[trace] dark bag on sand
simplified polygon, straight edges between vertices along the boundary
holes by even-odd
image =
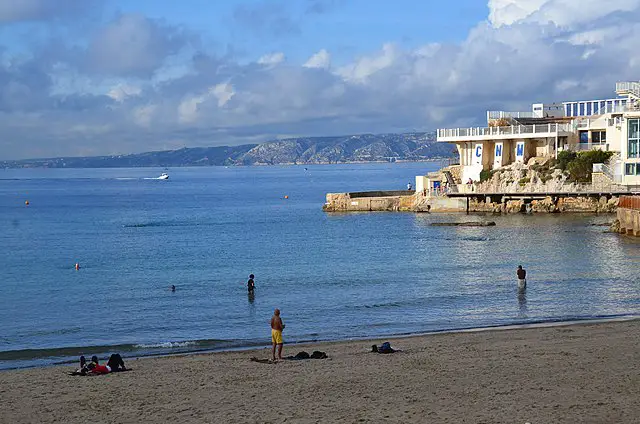
[[[307,352],[303,351],[302,351],[295,355],[294,359],[300,360],[301,359],[309,359],[310,357],[310,356]]]
[[[372,348],[372,352],[384,354],[391,353],[395,352],[395,351],[391,346],[389,342],[384,342],[379,348],[377,345],[373,345]]]
[[[324,359],[328,358],[327,354],[324,352],[319,351],[315,351],[311,354],[310,358],[313,359]]]

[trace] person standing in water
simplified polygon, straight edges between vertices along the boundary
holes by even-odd
[[[526,288],[526,271],[527,270],[523,269],[522,265],[519,265],[516,272],[518,280],[518,287],[521,291],[522,290]]]
[[[254,274],[250,274],[249,279],[247,283],[247,288],[249,293],[253,293],[255,288],[254,278]]]
[[[271,323],[272,345],[273,345],[272,352],[272,357],[273,361],[276,361],[276,346],[278,349],[278,354],[277,359],[282,361],[282,357],[283,341],[282,332],[285,327],[280,316],[280,310],[275,308],[274,314],[271,319]]]

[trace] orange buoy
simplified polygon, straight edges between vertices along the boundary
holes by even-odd
[[[80,269],[80,267],[79,263],[76,263],[75,265],[75,269],[78,270]]]
[[[290,197],[287,195],[285,195],[284,198],[287,199]]]
[[[27,206],[29,205],[29,201],[27,199],[25,202],[26,207]]]

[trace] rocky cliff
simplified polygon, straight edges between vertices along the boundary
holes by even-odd
[[[454,147],[446,143],[436,143],[434,133],[404,133],[402,134],[370,134],[330,137],[293,138],[250,145],[200,148],[185,148],[176,150],[125,155],[90,157],[74,157],[9,161],[0,162],[1,167],[65,167],[72,168],[160,166],[165,167],[188,166],[237,165],[315,164],[407,160],[423,160],[454,156]]]

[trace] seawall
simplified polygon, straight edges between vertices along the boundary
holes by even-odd
[[[445,196],[435,197],[426,197],[413,191],[375,191],[373,192],[331,193],[326,194],[326,202],[322,209],[328,212],[358,212],[379,211],[434,212],[466,212],[466,200],[449,198]]]
[[[465,212],[498,213],[502,214],[527,212],[536,213],[576,213],[580,212],[593,213],[614,213],[618,205],[618,196],[578,195],[555,196],[506,194],[485,196],[480,194],[465,196],[426,196],[419,192],[407,191],[374,191],[372,192],[330,193],[326,194],[326,202],[322,209],[328,212],[398,211],[413,212]]]
[[[621,196],[620,202],[617,211],[617,217],[619,224],[618,231],[621,233],[636,236],[640,236],[640,196]]]

